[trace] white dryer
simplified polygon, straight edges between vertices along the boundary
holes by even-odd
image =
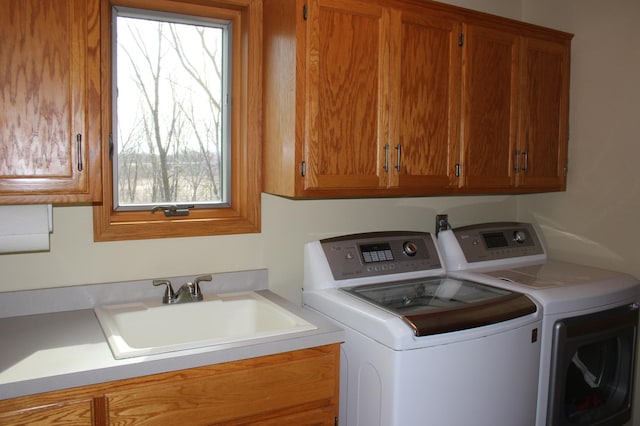
[[[452,229],[447,226],[438,232],[438,244],[449,275],[463,279],[468,279],[530,295],[542,305],[543,313],[540,373],[538,391],[536,426],[576,425],[589,426],[622,425],[631,418],[632,400],[638,318],[638,302],[640,298],[640,282],[630,275],[586,266],[549,260],[542,242],[533,226],[527,223],[502,222],[479,224]]]

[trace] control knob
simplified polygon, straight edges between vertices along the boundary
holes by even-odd
[[[416,255],[418,251],[418,247],[416,243],[412,241],[407,241],[403,243],[403,251],[405,255],[412,257]]]
[[[526,241],[527,237],[527,236],[525,232],[521,230],[518,230],[513,232],[513,240],[517,243],[522,244]]]

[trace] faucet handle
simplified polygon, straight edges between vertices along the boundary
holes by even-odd
[[[175,303],[176,299],[174,291],[171,284],[170,280],[162,279],[156,279],[151,283],[155,286],[166,285],[165,293],[161,302],[165,304],[170,304]]]
[[[193,292],[192,297],[197,299],[200,300],[203,298],[199,284],[202,281],[212,281],[212,276],[210,274],[206,275],[199,276],[194,280],[193,287]]]

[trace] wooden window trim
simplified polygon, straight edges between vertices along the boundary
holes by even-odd
[[[93,207],[94,241],[109,241],[252,233],[260,232],[261,161],[262,93],[262,0],[237,0],[217,1],[204,3],[198,0],[181,1],[171,0],[101,0],[101,35],[102,139],[102,171],[103,203]],[[111,10],[114,5],[195,15],[206,16],[214,9],[216,13],[228,14],[229,19],[234,22],[234,35],[232,80],[233,84],[231,160],[231,206],[227,208],[193,209],[188,216],[167,218],[162,212],[154,213],[147,211],[113,211],[113,175],[109,152],[109,135],[112,129],[111,112]]]

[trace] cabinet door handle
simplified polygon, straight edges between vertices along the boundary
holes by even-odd
[[[399,144],[396,146],[397,154],[397,160],[396,169],[399,173],[401,169],[401,144]]]
[[[528,150],[526,150],[522,152],[523,158],[523,167],[522,169],[523,173],[527,173],[528,171]]]
[[[519,173],[520,171],[520,167],[519,163],[520,159],[520,151],[518,150],[516,150],[514,154],[514,171],[515,173]]]
[[[82,171],[83,170],[82,151],[82,136],[79,132],[76,136],[77,152],[77,157],[78,155],[77,162],[77,167],[78,171]]]
[[[386,144],[384,150],[385,148],[385,162],[383,167],[384,171],[388,173],[389,169],[390,153],[390,148],[389,144]]]

